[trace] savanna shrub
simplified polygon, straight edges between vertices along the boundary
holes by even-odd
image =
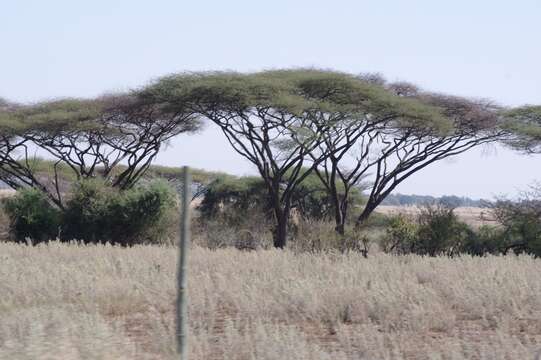
[[[247,214],[266,212],[270,211],[268,196],[263,180],[257,177],[237,177],[223,176],[217,178],[208,185],[203,199],[198,207],[200,214],[203,219],[212,220],[218,219],[222,222],[236,225],[243,222]]]
[[[3,200],[3,207],[9,219],[10,224],[9,228],[10,236],[15,241],[24,241],[29,238],[36,243],[58,238],[63,241],[78,240],[86,242],[109,242],[114,244],[129,245],[140,243],[162,243],[174,239],[176,231],[176,194],[166,183],[160,181],[138,186],[132,189],[120,191],[105,184],[100,180],[86,180],[75,184],[63,211],[53,206],[42,192],[36,189],[25,189],[18,191],[16,196]]]
[[[382,242],[382,247],[384,251],[402,254],[412,253],[416,254],[433,256],[440,255],[447,255],[451,256],[464,252],[467,244],[474,249],[477,240],[477,234],[466,224],[460,221],[454,212],[453,208],[440,204],[433,205],[424,205],[420,210],[419,214],[413,219],[409,218],[404,215],[398,215],[392,218],[386,230],[385,236]],[[487,247],[486,243],[483,248]]]
[[[63,219],[63,231],[62,238],[66,240],[76,239],[88,242],[107,242],[125,245],[130,245],[140,243],[163,242],[168,240],[174,220],[176,205],[176,197],[174,191],[165,183],[160,181],[138,186],[132,189],[120,191],[104,184],[101,180],[86,180],[75,185],[72,195],[67,204]]]
[[[511,249],[516,253],[525,252],[540,257],[541,255],[541,186],[535,189],[535,191],[527,197],[516,202],[502,200],[497,202],[493,208],[496,218],[502,226],[505,240],[504,253]]]
[[[475,235],[467,237],[462,247],[462,252],[480,256],[487,254],[498,254],[505,250],[506,242],[505,233],[503,229],[495,226],[483,225],[475,231]]]
[[[391,217],[385,231],[385,234],[381,242],[382,250],[386,252],[392,252],[400,254],[405,254],[413,252],[415,250],[418,239],[418,224],[410,218],[403,214],[398,214],[398,215]]]
[[[459,220],[457,216],[454,212],[454,208],[440,204],[430,205],[426,204],[421,209],[417,219],[418,225],[418,231],[417,240],[414,253],[433,256],[438,255],[453,255],[461,252],[464,243],[470,237],[474,236],[474,232],[468,225]]]
[[[2,200],[4,209],[9,219],[9,230],[11,238],[19,243],[29,238],[35,243],[54,239],[58,236],[61,225],[61,213],[50,204],[45,194],[37,189],[28,188],[18,191],[16,195]]]
[[[337,250],[341,250],[346,244],[343,243],[345,237],[339,236],[335,230],[335,223],[331,221],[327,221],[311,219],[305,220],[301,219],[296,226],[294,233],[294,240],[290,242],[289,247],[296,252],[315,252]]]

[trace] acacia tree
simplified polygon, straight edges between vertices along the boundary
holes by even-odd
[[[373,181],[366,205],[356,222],[357,226],[361,225],[381,202],[402,182],[414,174],[428,166],[440,160],[463,153],[475,147],[503,139],[508,135],[508,131],[501,127],[501,119],[498,113],[499,109],[490,102],[470,100],[452,96],[420,93],[415,96],[422,101],[430,104],[439,107],[452,126],[446,133],[435,132],[432,128],[400,126],[382,134],[379,141],[383,149],[368,166],[369,171],[373,171]]]
[[[492,208],[494,215],[503,228],[503,254],[507,253],[511,249],[518,253],[525,252],[541,257],[541,183],[535,183],[529,191],[522,193],[518,201],[512,201],[504,199],[499,199]],[[504,111],[504,115],[506,119],[505,126],[510,132],[509,137],[505,139],[505,143],[511,147],[527,154],[541,154],[541,106],[530,105]]]
[[[20,135],[25,129],[25,125],[16,119],[16,115],[21,110],[22,106],[14,104],[2,99],[0,102],[0,180],[14,189],[17,189],[25,186],[34,187],[49,194],[47,188],[38,178],[34,173],[31,166],[28,148],[26,145],[26,140],[21,138]],[[51,195],[50,197],[52,201],[59,205]]]
[[[420,111],[408,103],[390,108],[383,108],[376,112],[367,111],[359,120],[348,119],[342,126],[333,128],[325,134],[325,140],[322,145],[328,155],[316,171],[334,199],[336,228],[337,232],[343,235],[348,211],[349,189],[354,188],[363,179],[370,177],[369,192],[365,207],[356,221],[356,226],[361,226],[376,208],[401,182],[432,163],[464,152],[474,147],[504,138],[509,133],[500,127],[501,123],[497,108],[487,101],[475,101],[462,98],[421,92],[412,84],[400,83],[386,85],[380,77],[376,77],[378,84],[402,99],[406,99],[431,107],[432,111]],[[354,155],[353,159],[346,155]]]
[[[436,132],[444,131],[446,125],[446,119],[440,114],[439,109],[414,100],[398,98],[385,89],[381,87],[377,103],[361,103],[354,113],[348,114],[345,119],[332,127],[323,135],[324,140],[318,148],[319,153],[327,154],[315,170],[317,174],[329,193],[333,203],[336,230],[339,234],[344,235],[352,190],[358,188],[361,182],[368,174],[368,170],[374,162],[371,158],[374,152],[374,146],[385,134],[396,127],[429,128]],[[382,86],[378,81],[374,86]],[[343,164],[350,162],[349,168]],[[352,154],[354,161],[349,161]],[[360,81],[367,81],[363,77]],[[385,155],[384,151],[379,155]]]
[[[318,104],[302,94],[301,82],[312,79],[305,71],[291,72],[285,71],[246,75],[231,73],[214,73],[189,75],[181,74],[162,79],[144,92],[147,97],[159,103],[168,104],[170,111],[175,111],[177,105],[184,106],[189,103],[191,108],[218,125],[234,150],[256,166],[265,184],[276,223],[274,234],[274,247],[284,248],[286,243],[292,196],[296,188],[310,172],[311,168],[306,171],[302,171],[309,153],[319,144],[322,134],[328,125],[321,121],[315,121],[325,118],[326,122],[335,122],[334,114],[328,114],[321,109]]]
[[[180,133],[195,131],[201,123],[194,114],[180,111],[164,113],[156,104],[146,104],[134,95],[114,95],[91,100],[67,99],[43,103],[31,106],[24,106],[14,110],[3,110],[0,116],[1,122],[4,126],[0,142],[0,179],[15,189],[26,187],[33,187],[45,192],[54,204],[63,209],[60,169],[65,170],[76,180],[97,177],[102,177],[114,187],[126,189],[134,185],[148,168],[160,149],[163,142]],[[35,169],[37,162],[33,153],[37,148],[46,152],[53,161],[51,177],[44,176]]]
[[[221,73],[181,74],[162,79],[143,92],[149,98],[174,112],[176,104],[187,105],[219,126],[234,150],[256,166],[267,187],[276,222],[274,246],[281,248],[286,245],[287,229],[292,197],[296,189],[302,182],[329,154],[323,144],[329,131],[340,128],[347,120],[364,118],[365,122],[354,126],[364,126],[372,121],[372,113],[385,110],[401,113],[406,109],[427,115],[432,112],[430,108],[410,100],[401,100],[381,87],[346,74],[314,70],[282,70],[251,74]],[[348,146],[341,143],[336,145],[336,150],[343,150]]]

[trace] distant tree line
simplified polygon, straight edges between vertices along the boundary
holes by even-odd
[[[14,189],[32,188],[44,195],[49,203],[60,212],[66,212],[70,199],[65,190],[65,173],[76,183],[97,179],[119,192],[134,189],[166,142],[177,135],[196,133],[206,121],[219,127],[233,149],[255,167],[260,175],[259,182],[274,223],[274,246],[282,248],[286,245],[292,209],[299,207],[299,193],[309,177],[316,176],[325,191],[338,234],[344,236],[346,225],[361,229],[376,207],[382,203],[400,183],[431,164],[487,143],[502,142],[529,152],[539,151],[539,107],[507,109],[490,102],[424,91],[409,83],[388,83],[379,75],[357,75],[312,69],[266,71],[247,74],[227,72],[184,73],[167,76],[135,91],[89,99],[63,99],[28,105],[0,101],[0,179]],[[363,208],[352,221],[350,214],[354,195],[362,185],[367,191]],[[44,177],[42,161],[35,156],[37,148],[53,160],[53,166]],[[205,151],[203,144],[192,151]],[[179,160],[191,155],[179,153]]]
[[[382,205],[405,206],[411,206],[429,204],[434,204],[441,203],[453,208],[460,207],[479,207],[483,208],[490,207],[491,203],[490,201],[481,199],[477,200],[466,197],[462,197],[453,195],[445,195],[440,197],[436,197],[428,195],[407,195],[398,193],[388,195],[385,200],[381,203]]]

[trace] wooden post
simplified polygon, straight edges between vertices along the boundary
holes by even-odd
[[[187,341],[188,325],[187,302],[187,269],[188,253],[190,238],[190,218],[189,213],[190,209],[191,189],[191,181],[189,169],[186,165],[183,169],[183,182],[181,224],[181,228],[179,248],[179,258],[177,278],[178,284],[177,307],[176,311],[177,313],[176,335],[177,343],[177,351],[180,355],[180,360],[187,360]]]

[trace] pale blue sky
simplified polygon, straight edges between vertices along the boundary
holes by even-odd
[[[84,1],[44,0],[3,1],[0,6],[0,96],[13,100],[26,102],[63,96],[93,96],[108,91],[124,90],[142,85],[159,76],[178,71],[225,69],[249,71],[281,67],[314,66],[352,72],[380,72],[391,80],[408,80],[428,89],[460,95],[490,98],[504,105],[541,103],[541,47],[538,42],[541,31],[541,0],[446,1],[275,1],[152,1],[102,0]],[[491,149],[488,154],[477,151],[437,165],[413,177],[400,187],[400,192],[437,195],[451,194],[487,197],[498,194],[513,194],[535,179],[541,179],[540,157],[519,156],[504,149]],[[242,174],[255,172],[252,167],[230,150],[218,131],[210,127],[198,137],[179,137],[157,161],[164,164],[193,166]]]

